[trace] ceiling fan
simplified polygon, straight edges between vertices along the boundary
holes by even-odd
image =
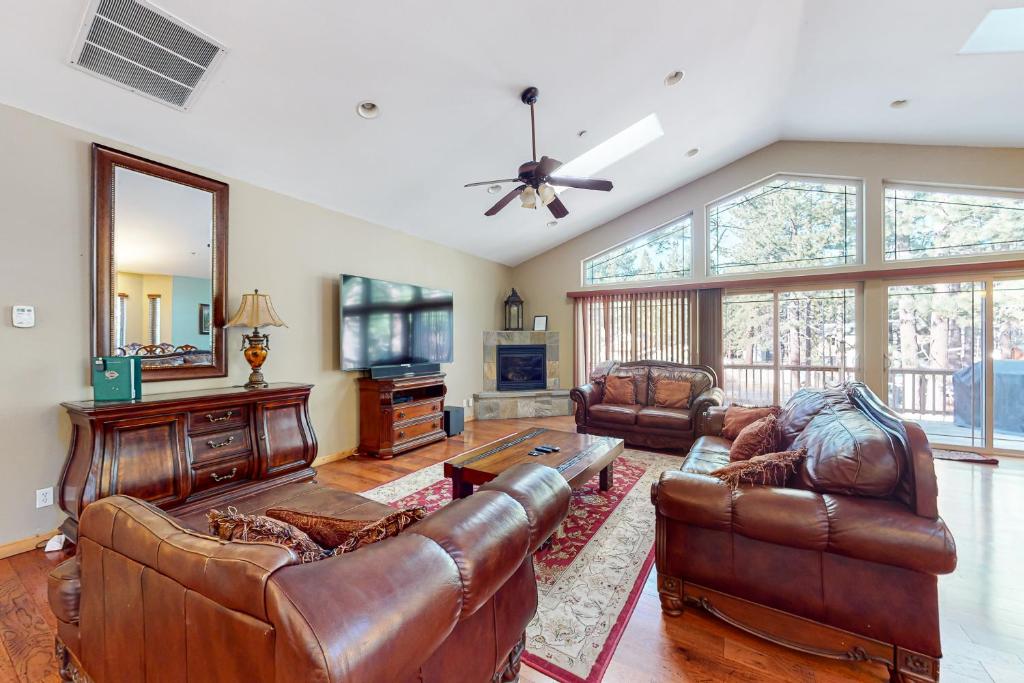
[[[560,219],[569,214],[568,210],[556,194],[555,187],[569,187],[592,190],[609,191],[614,187],[611,181],[598,179],[554,175],[563,162],[544,155],[537,161],[534,107],[538,99],[539,90],[535,87],[529,87],[521,93],[521,100],[530,107],[532,150],[532,161],[525,162],[519,167],[517,178],[495,180],[470,183],[464,187],[487,186],[511,182],[520,183],[485,212],[485,216],[494,216],[518,195],[524,208],[536,209],[538,198],[550,211],[554,217]]]

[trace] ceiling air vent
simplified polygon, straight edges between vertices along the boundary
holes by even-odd
[[[223,56],[225,49],[222,45],[151,4],[134,0],[92,0],[75,42],[70,59],[71,64],[94,75],[181,110],[188,110],[210,71]]]

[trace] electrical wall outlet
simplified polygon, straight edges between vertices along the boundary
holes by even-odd
[[[49,487],[36,490],[36,509],[53,505],[53,487]]]
[[[466,409],[471,409],[473,406],[473,399],[474,398],[470,397],[469,398],[465,398],[463,401],[463,407]]]

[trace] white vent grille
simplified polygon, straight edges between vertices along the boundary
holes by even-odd
[[[188,109],[211,70],[224,54],[224,46],[149,3],[135,0],[94,0],[90,6],[73,48],[70,61],[74,66],[151,98],[183,110]]]

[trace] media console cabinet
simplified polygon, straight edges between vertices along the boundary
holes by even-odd
[[[444,428],[444,401],[446,390],[443,372],[433,374],[381,379],[359,378],[360,410],[360,439],[359,450],[363,453],[386,459],[415,448],[447,438]]]
[[[317,453],[317,442],[308,414],[308,400],[312,385],[276,383],[264,389],[248,390],[238,387],[148,395],[132,401],[87,401],[63,403],[73,424],[69,450],[59,484],[59,504],[68,515],[60,530],[73,542],[77,539],[78,518],[87,504],[116,493],[137,497],[178,515],[223,504],[233,498],[316,476],[311,464]]]

